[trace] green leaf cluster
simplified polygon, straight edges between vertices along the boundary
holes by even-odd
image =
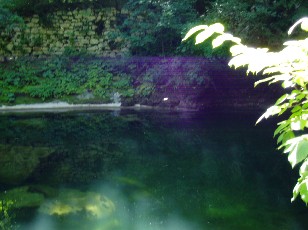
[[[13,222],[14,217],[15,217],[12,213],[12,209],[15,202],[11,200],[3,199],[1,199],[0,202],[0,229],[2,230],[17,229],[14,223]]]
[[[19,59],[15,61],[0,64],[0,102],[5,103],[13,103],[18,96],[26,96],[43,100],[57,99],[64,98],[68,96],[79,95],[85,92],[91,92],[98,101],[109,102],[113,93],[117,92],[123,97],[132,97],[134,93],[131,76],[126,74],[116,73],[109,71],[104,60],[88,58],[79,58],[64,55],[43,60]]]
[[[220,22],[226,26],[228,31],[232,31],[234,35],[239,36],[247,44],[258,46],[265,46],[277,49],[281,49],[281,43],[286,39],[286,35],[285,31],[288,29],[289,25],[299,18],[303,17],[305,13],[307,13],[308,6],[307,1],[299,0],[291,0],[287,1],[281,0],[274,1],[254,0],[231,0],[227,1],[221,0],[212,1],[211,7],[209,7],[204,17],[204,19],[208,24],[216,22]]]
[[[170,55],[176,53],[176,49],[180,44],[181,36],[181,32],[186,23],[196,20],[198,15],[194,7],[195,0],[188,0],[184,1],[180,0],[164,0],[160,1],[152,0],[147,1],[141,0],[129,0],[124,7],[129,13],[126,17],[121,20],[118,24],[121,34],[120,34],[130,45],[131,54],[140,56],[161,55]]]
[[[284,48],[278,52],[270,52],[268,48],[253,48],[242,44],[241,39],[225,32],[224,26],[218,22],[210,26],[202,25],[193,28],[187,33],[183,40],[185,40],[197,33],[196,40],[196,44],[201,43],[213,36],[212,45],[214,48],[220,46],[226,41],[231,41],[233,44],[230,49],[231,55],[233,56],[228,65],[236,68],[243,67],[247,68],[247,73],[257,74],[260,73],[265,77],[263,79],[255,82],[255,86],[261,83],[267,82],[268,84],[279,83],[288,92],[279,98],[273,106],[269,107],[263,115],[258,119],[257,123],[263,119],[266,119],[271,116],[278,116],[285,114],[288,118],[278,123],[278,126],[274,133],[277,138],[278,149],[283,149],[283,152],[288,155],[288,159],[292,167],[300,165],[300,176],[294,189],[292,201],[299,195],[306,204],[308,203],[308,134],[307,134],[308,122],[308,38],[294,40],[288,41],[283,44]],[[290,35],[299,24],[304,32],[308,33],[308,18],[304,17],[297,22],[289,30]]]
[[[130,44],[130,50],[132,55],[144,56],[157,55],[192,55],[212,57],[213,56],[228,56],[229,44],[225,43],[217,49],[213,50],[205,46],[200,45],[194,46],[192,42],[188,41],[184,43],[178,42],[182,36],[188,29],[205,21],[208,23],[220,22],[227,26],[235,35],[241,35],[242,39],[246,44],[268,46],[277,49],[281,47],[281,43],[286,37],[285,33],[291,22],[301,17],[308,9],[308,3],[302,0],[293,0],[289,1],[281,0],[274,1],[254,0],[231,0],[227,1],[223,0],[162,0],[158,1],[154,0],[147,1],[139,0],[128,0],[124,7],[128,12],[127,17],[123,16],[118,22],[119,31],[117,32],[116,37],[122,36],[124,42]]]
[[[14,37],[15,32],[24,28],[24,22],[22,18],[3,7],[3,6],[0,2],[0,29],[1,33],[0,40],[0,49],[6,52],[10,52],[6,46],[10,40]]]
[[[264,45],[272,47],[279,47],[281,40],[285,38],[285,31],[291,22],[307,12],[308,8],[307,1],[301,0],[292,0],[288,1],[282,0],[273,1],[255,0],[231,0],[227,1],[221,0],[151,0],[147,1],[141,0],[119,0],[115,1],[83,0],[1,0],[0,5],[5,11],[11,15],[25,17],[30,17],[35,14],[39,16],[40,23],[47,27],[52,27],[51,14],[57,11],[64,11],[89,8],[98,9],[105,7],[115,7],[118,9],[125,9],[126,14],[117,14],[117,29],[109,33],[110,46],[122,47],[129,48],[132,55],[145,56],[190,55],[200,56],[204,55],[209,57],[216,56],[228,56],[229,44],[225,43],[217,49],[214,50],[202,45],[195,46],[190,41],[183,43],[180,42],[182,36],[188,29],[205,21],[208,23],[221,22],[231,31],[236,35],[240,35],[245,43],[256,45]],[[0,23],[7,27],[15,28],[13,18],[9,21],[0,19]],[[0,18],[2,13],[0,9]],[[115,38],[121,38],[116,41]],[[10,39],[9,35],[6,39]]]

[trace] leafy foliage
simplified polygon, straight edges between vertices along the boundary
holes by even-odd
[[[0,103],[11,104],[29,103],[59,99],[70,102],[80,102],[80,96],[91,97],[82,102],[92,103],[105,102],[109,102],[114,93],[120,93],[123,104],[128,105],[138,102],[143,99],[147,99],[158,89],[171,89],[175,90],[184,87],[206,87],[213,82],[207,71],[203,71],[208,68],[207,64],[203,58],[185,57],[152,57],[106,58],[99,58],[84,54],[84,55],[69,52],[65,55],[41,59],[36,59],[22,58],[12,61],[4,62],[0,64]]]
[[[189,0],[183,1],[177,0],[173,1],[167,0],[160,1],[152,0],[148,1],[142,0],[129,0],[125,6],[125,8],[129,13],[119,24],[121,35],[129,42],[131,49],[132,55],[155,55],[159,54],[163,55],[174,54],[177,46],[180,45],[181,31],[187,22],[196,20],[197,16],[197,13],[194,8],[194,4],[195,0]]]
[[[212,43],[213,48],[220,46],[226,41],[231,41],[233,44],[230,50],[233,57],[229,63],[229,66],[237,67],[247,67],[247,73],[251,73],[255,74],[260,73],[267,77],[254,83],[256,85],[266,82],[271,84],[280,82],[283,88],[288,92],[279,98],[274,105],[267,109],[267,111],[258,119],[257,123],[263,119],[266,119],[271,116],[278,116],[282,114],[289,115],[288,119],[281,121],[273,134],[277,139],[278,149],[283,149],[283,152],[288,155],[288,159],[293,167],[300,164],[300,176],[294,189],[292,201],[299,195],[306,204],[308,203],[308,134],[306,134],[308,126],[308,64],[308,36],[305,39],[288,41],[283,44],[284,48],[278,52],[271,52],[266,48],[253,48],[242,44],[241,39],[224,32],[224,25],[217,23],[209,26],[205,25],[192,28],[183,39],[184,41],[197,32],[196,43],[201,43],[210,37],[214,36]],[[296,26],[300,25],[303,31],[308,32],[308,17],[301,19],[291,27],[288,33],[291,34]]]
[[[88,0],[1,0],[0,5],[0,16],[9,14],[15,16],[14,20],[10,15],[10,20],[1,20],[0,24],[2,24],[10,30],[16,27],[14,21],[15,19],[21,19],[17,15],[24,17],[38,14],[41,24],[47,27],[52,27],[51,14],[56,11],[64,11],[78,9],[90,8],[99,9],[103,7],[115,7],[127,12],[127,14],[117,14],[117,25],[119,29],[109,33],[110,46],[121,47],[127,48],[128,44],[130,45],[129,50],[131,54],[141,56],[149,56],[158,55],[162,56],[173,55],[191,55],[206,56],[210,57],[215,56],[224,56],[228,55],[229,44],[225,44],[218,49],[214,50],[202,45],[195,46],[190,41],[183,43],[180,42],[182,36],[188,29],[205,21],[208,23],[221,22],[228,27],[228,30],[233,31],[235,35],[240,35],[244,42],[253,45],[264,45],[277,48],[280,44],[280,41],[285,38],[284,32],[292,22],[308,11],[308,5],[307,1],[301,0],[293,0],[289,1],[281,0],[274,1],[256,0],[232,0],[228,1],[220,0],[151,0],[147,1],[143,0],[124,0],[110,1]],[[5,13],[1,12],[1,8],[5,9]],[[10,39],[10,34],[5,39]]]
[[[3,5],[7,8],[14,12],[18,13],[19,15],[26,16],[30,16],[34,14],[37,14],[44,17],[44,14],[52,12],[58,10],[63,10],[81,8],[86,8],[90,6],[94,8],[110,7],[114,7],[118,8],[123,5],[123,0],[108,1],[90,0],[68,0],[70,1],[64,0],[1,0]]]
[[[62,98],[71,95],[76,95],[91,91],[98,100],[108,102],[115,90],[124,97],[132,97],[134,93],[130,76],[125,74],[109,72],[103,60],[92,59],[86,57],[77,59],[71,56],[63,56],[42,60],[36,60],[33,62],[29,59],[20,59],[14,62],[2,63],[0,70],[0,84],[1,88],[0,95],[1,102],[11,103],[15,101],[17,95],[23,95],[44,100]]]
[[[68,0],[70,1],[64,0],[0,0],[0,7],[4,8],[13,14],[18,15],[22,17],[30,17],[34,15],[38,15],[40,22],[43,26],[49,27],[53,27],[52,21],[50,15],[56,11],[64,11],[78,9],[86,9],[88,8],[99,9],[107,7],[114,7],[118,10],[123,5],[126,0],[107,1],[91,0]]]
[[[202,44],[195,44],[192,38],[188,40],[185,40],[185,42],[183,42],[177,47],[176,52],[181,55],[198,56],[203,56],[212,58],[213,57],[227,57],[229,56],[229,52],[230,44],[226,43],[216,49],[212,49],[211,46],[211,39],[207,40]],[[183,31],[188,31],[188,29],[184,29]],[[191,35],[193,36],[195,40],[195,34]]]
[[[158,1],[154,0],[147,1],[141,0],[129,0],[124,7],[128,13],[126,17],[122,17],[118,22],[120,33],[109,35],[112,37],[122,37],[124,42],[130,44],[130,50],[133,55],[200,55],[209,57],[216,56],[228,56],[228,50],[231,45],[226,43],[218,49],[214,50],[202,45],[194,46],[192,42],[188,41],[184,43],[179,42],[181,36],[194,26],[201,24],[205,21],[208,23],[221,22],[228,27],[228,30],[233,31],[235,35],[240,35],[244,42],[253,45],[264,45],[279,49],[282,40],[286,37],[284,32],[293,21],[302,16],[304,12],[307,12],[308,6],[303,0],[297,0],[287,1],[281,0],[275,1],[253,0],[233,0],[229,1],[219,0],[189,0],[181,1],[177,0],[173,1],[167,0]],[[209,43],[212,41],[204,41]]]
[[[12,213],[12,206],[14,205],[14,201],[10,200],[2,199],[0,201],[0,229],[2,230],[17,229],[14,223],[13,222],[14,216]]]
[[[246,44],[262,46],[268,46],[274,48],[281,48],[281,42],[285,40],[286,36],[285,32],[293,21],[304,16],[303,13],[307,12],[308,6],[307,2],[300,0],[293,0],[287,1],[281,0],[275,1],[253,0],[234,0],[228,1],[220,0],[212,1],[212,5],[208,8],[206,13],[204,16],[204,20],[208,23],[220,22],[227,26],[227,30],[232,31],[236,36],[240,36]]]
[[[0,4],[0,29],[1,33],[0,40],[0,49],[5,50],[3,51],[9,52],[8,48],[6,46],[9,40],[10,41],[13,37],[15,32],[20,29],[23,28],[24,24],[23,19],[2,6],[1,2]]]

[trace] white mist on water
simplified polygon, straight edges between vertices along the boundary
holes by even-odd
[[[199,230],[202,228],[198,228],[191,223],[188,222],[183,220],[176,216],[172,216],[174,217],[170,217],[166,220],[159,223],[143,223],[141,222],[137,223],[136,230],[165,230],[163,229],[170,230]]]
[[[115,202],[116,208],[115,217],[118,221],[119,229],[124,230],[199,230],[204,229],[197,226],[199,225],[190,222],[177,214],[176,215],[177,210],[172,210],[172,214],[167,214],[163,213],[162,209],[164,209],[165,204],[162,203],[162,201],[156,198],[149,192],[144,190],[137,187],[135,192],[133,196],[134,201],[132,202],[130,198],[120,189],[109,186],[104,185],[99,187],[99,191],[103,194],[105,194]],[[106,230],[98,226],[92,230]]]
[[[114,203],[116,208],[114,213],[109,216],[101,218],[96,218],[85,213],[83,218],[76,217],[74,214],[60,217],[51,216],[38,212],[37,216],[33,221],[33,222],[26,225],[20,226],[19,230],[85,230],[83,229],[92,230],[199,230],[204,229],[176,214],[176,210],[172,210],[172,214],[165,214],[159,211],[165,206],[158,200],[150,194],[140,192],[136,194],[133,201],[129,198],[119,189],[112,188],[109,186],[100,186],[99,189],[92,188],[91,191],[96,191],[111,199]]]
[[[48,216],[38,215],[34,220],[33,222],[25,226],[21,226],[21,229],[24,230],[53,230],[57,229],[54,222],[52,218]]]

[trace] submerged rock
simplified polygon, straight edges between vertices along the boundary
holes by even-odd
[[[12,208],[24,208],[39,207],[43,202],[45,198],[44,198],[43,194],[38,193],[36,192],[32,192],[29,186],[24,186],[16,188],[3,192],[5,193],[0,194],[0,199],[6,201],[4,202],[9,202],[9,201],[13,203]]]
[[[103,195],[98,193],[92,192],[82,192],[77,190],[71,189],[63,189],[59,191],[58,196],[53,199],[45,201],[40,208],[40,212],[50,215],[56,215],[60,216],[72,214],[76,214],[82,212],[83,212],[92,217],[98,218],[102,218],[107,217],[112,214],[115,210],[115,206],[113,202],[109,199]]]
[[[57,190],[50,187],[41,185],[37,186],[23,186],[6,191],[0,194],[0,199],[6,202],[12,202],[12,208],[39,208],[39,212],[49,215],[64,216],[74,214],[86,214],[86,215],[97,219],[109,217],[115,210],[115,205],[112,200],[99,193],[88,191],[84,192],[74,189],[63,189]],[[53,195],[50,198],[49,195]]]

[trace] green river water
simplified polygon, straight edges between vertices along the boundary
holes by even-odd
[[[276,150],[275,140],[271,137],[276,126],[274,121],[266,121],[255,127],[255,121],[261,113],[191,112],[179,112],[148,110],[143,111],[127,110],[98,110],[94,111],[80,111],[9,113],[0,113],[0,171],[1,229],[40,230],[185,230],[236,230],[249,229],[282,230],[286,229],[295,230],[308,229],[308,210],[300,200],[290,203],[292,190],[297,178],[297,169],[292,170],[285,155]]]

